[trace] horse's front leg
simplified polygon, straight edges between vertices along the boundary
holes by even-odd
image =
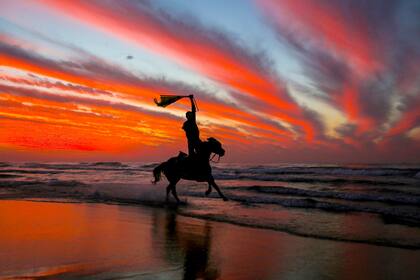
[[[212,192],[212,186],[210,182],[208,182],[208,188],[205,193],[206,197],[207,196]]]
[[[215,183],[214,179],[212,179],[209,181],[209,185],[213,186],[216,190],[221,198],[225,201],[227,201],[228,200],[221,191],[217,184]]]
[[[170,181],[170,184],[167,186],[166,191],[166,203],[170,202],[169,201],[169,194],[171,191],[178,204],[180,201],[180,200],[177,195],[176,188],[176,183],[179,181],[173,182],[175,181]]]
[[[179,198],[178,197],[176,190],[176,184],[171,184],[171,189],[172,195],[173,195],[177,202],[178,203],[180,203],[181,202]]]

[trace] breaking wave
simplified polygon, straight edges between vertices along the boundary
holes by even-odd
[[[399,238],[406,235],[396,233],[383,242],[379,240],[381,236],[377,234],[372,237],[343,236],[338,233],[323,232],[322,224],[326,222],[334,224],[336,218],[351,216],[355,220],[368,218],[379,223],[384,232],[395,226],[414,231],[420,236],[420,192],[419,184],[420,172],[419,166],[298,166],[274,165],[255,166],[219,164],[213,167],[213,173],[225,193],[232,201],[224,203],[213,193],[208,199],[203,195],[207,184],[182,181],[177,189],[181,198],[189,202],[181,214],[251,226],[280,230],[300,235],[341,240],[353,240],[388,246],[416,247],[420,248],[420,240],[400,242]],[[0,163],[0,194],[4,197],[71,199],[87,200],[104,203],[120,203],[137,204],[161,207],[165,205],[165,182],[158,186],[151,186],[152,172],[157,163],[86,162],[82,163]],[[285,213],[289,216],[298,215],[287,223],[283,222],[284,217],[278,213]],[[322,220],[324,214],[335,219]],[[259,210],[269,216],[257,216]],[[302,215],[311,215],[309,219],[302,219]],[[365,226],[366,221],[356,221]]]
[[[418,167],[385,167],[350,167],[328,166],[317,167],[305,166],[291,166],[281,167],[259,166],[254,167],[242,168],[236,168],[232,171],[237,174],[245,173],[252,174],[270,174],[275,175],[282,174],[297,175],[295,174],[318,175],[334,175],[357,176],[415,176],[420,170]]]
[[[93,169],[97,170],[118,169],[130,168],[130,166],[119,162],[99,162],[87,163],[84,162],[80,163],[25,163],[17,167],[28,169],[44,169],[61,170],[84,169]]]
[[[229,198],[235,201],[248,204],[273,204],[285,207],[289,207],[313,209],[336,212],[358,212],[379,214],[384,216],[397,217],[403,220],[405,219],[408,223],[420,226],[420,213],[417,207],[408,209],[409,208],[395,208],[384,206],[372,205],[354,204],[335,202],[324,201],[313,198],[292,198],[269,196],[253,196],[234,193],[230,193]],[[186,192],[190,196],[202,196],[202,193],[194,192]]]
[[[336,191],[323,191],[302,189],[286,187],[280,186],[276,187],[252,186],[245,189],[252,191],[269,194],[286,195],[291,195],[308,197],[325,198],[330,198],[346,200],[353,201],[373,201],[389,203],[415,205],[420,206],[420,196],[413,194],[402,195],[373,193],[340,192]]]

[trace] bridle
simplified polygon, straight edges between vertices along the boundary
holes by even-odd
[[[214,152],[210,152],[214,154],[209,158],[209,162],[211,162],[218,163],[220,160],[221,155],[220,157],[220,155]],[[216,155],[218,155],[218,157],[217,161],[213,160]],[[221,146],[219,142],[220,147],[221,149]],[[217,140],[216,141],[217,143]]]
[[[216,154],[215,152],[213,155],[209,160],[211,162],[218,163],[220,160],[220,155]],[[214,161],[213,158],[217,155],[218,155],[218,157],[217,161]]]

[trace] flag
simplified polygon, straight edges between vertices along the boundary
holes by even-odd
[[[155,98],[154,97],[154,102],[158,105],[156,106],[165,107],[177,101],[182,98],[187,97],[187,96],[168,95],[167,95],[160,95],[160,101],[159,101]]]

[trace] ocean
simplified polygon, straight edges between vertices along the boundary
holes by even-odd
[[[260,228],[285,232],[293,235],[311,238],[370,244],[380,246],[419,250],[420,246],[420,165],[341,165],[285,164],[253,165],[217,163],[213,165],[213,174],[222,191],[230,200],[226,202],[222,201],[214,190],[207,198],[204,193],[208,184],[189,181],[180,181],[177,186],[178,195],[184,203],[176,208],[177,214],[185,216],[255,228]],[[156,185],[151,184],[152,172],[157,163],[94,162],[68,163],[15,163],[1,162],[0,167],[0,197],[5,198],[16,198],[47,200],[84,200],[108,203],[137,204],[164,208],[167,181],[164,179]]]

